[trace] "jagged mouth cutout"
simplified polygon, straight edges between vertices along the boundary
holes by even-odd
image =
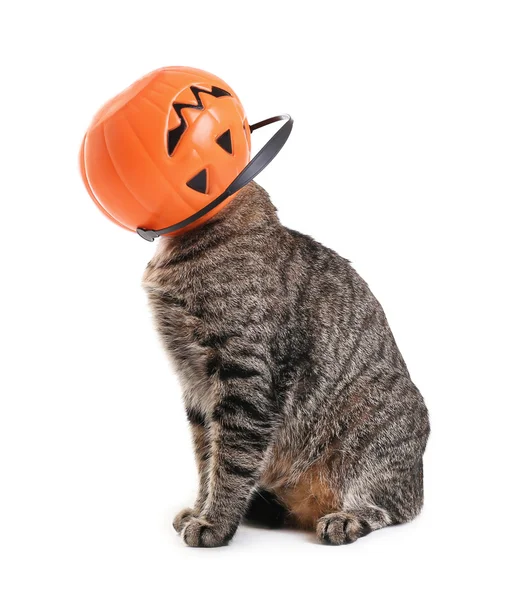
[[[174,154],[176,148],[188,125],[182,113],[183,109],[188,108],[199,110],[204,110],[204,106],[200,96],[201,93],[208,94],[216,98],[225,97],[231,97],[231,94],[227,91],[213,85],[210,91],[196,86],[191,86],[190,89],[196,100],[196,104],[176,103],[178,102],[173,103],[172,106],[181,121],[178,126],[168,131],[167,136],[167,150],[170,157]]]

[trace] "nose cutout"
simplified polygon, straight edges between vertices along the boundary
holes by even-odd
[[[205,194],[207,191],[207,182],[208,178],[206,169],[205,168],[187,182],[186,185],[190,188],[198,192]]]

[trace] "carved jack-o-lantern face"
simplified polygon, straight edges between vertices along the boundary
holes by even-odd
[[[139,228],[160,229],[181,221],[194,214],[223,192],[248,163],[250,156],[250,130],[243,107],[231,88],[223,80],[198,69],[174,67],[161,69],[146,76],[107,103],[95,117],[84,139],[81,154],[81,170],[86,187],[99,208],[114,222],[133,231]],[[233,195],[219,207],[193,223],[194,227],[210,217],[232,199]]]
[[[218,196],[235,177],[249,159],[250,149],[250,136],[248,124],[239,101],[226,90],[215,86],[208,87],[192,86],[185,90],[173,101],[168,120],[167,149],[170,158],[178,161],[182,157],[191,176],[186,182],[187,186],[194,191],[212,198]],[[191,95],[192,101],[188,101]]]

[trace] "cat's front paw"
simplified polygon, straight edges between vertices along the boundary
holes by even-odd
[[[231,537],[225,534],[218,528],[204,519],[199,517],[191,516],[184,526],[181,534],[183,539],[187,546],[194,547],[216,547],[226,545]]]
[[[175,518],[173,522],[173,526],[177,533],[181,533],[186,524],[191,518],[191,517],[196,516],[195,511],[191,508],[185,508],[178,513]]]

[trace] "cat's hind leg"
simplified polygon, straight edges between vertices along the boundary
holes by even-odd
[[[391,524],[391,520],[387,512],[381,509],[373,508],[366,508],[330,513],[320,518],[317,523],[316,530],[317,536],[320,542],[331,545],[339,545],[351,543],[373,531]]]
[[[367,468],[356,481],[356,485],[346,489],[338,511],[326,514],[318,519],[316,529],[318,539],[325,544],[338,545],[350,543],[374,531],[390,525],[408,522],[418,514],[422,506],[422,460],[417,460],[415,465],[398,471],[393,457],[384,471],[380,463],[376,472],[370,471],[370,478],[366,476]],[[400,447],[399,459],[405,455]],[[364,494],[357,491],[359,487],[364,489]]]

